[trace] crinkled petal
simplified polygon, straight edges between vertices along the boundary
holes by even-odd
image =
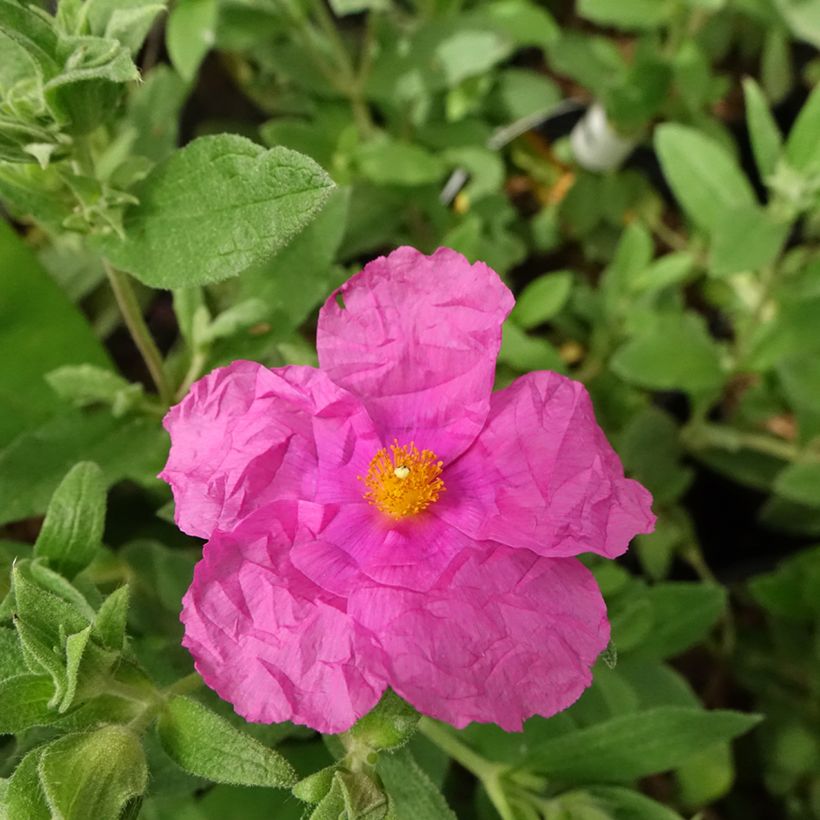
[[[513,306],[512,295],[495,272],[481,262],[471,265],[461,254],[443,247],[428,257],[409,247],[403,247],[372,262],[330,297],[320,312],[317,341],[320,366],[337,383],[361,398],[387,444],[397,438],[403,445],[414,440],[419,448],[430,449],[447,462],[468,447],[481,428],[487,415],[503,321]]]
[[[474,547],[474,542],[457,529],[442,521],[428,511],[397,522],[370,505],[341,505],[312,542],[303,541],[295,546],[291,556],[294,565],[319,585],[340,595],[349,595],[358,584],[372,582],[424,591],[434,586],[457,555]]]
[[[652,532],[655,518],[651,511],[651,495],[640,483],[624,477],[622,464],[598,426],[587,390],[579,383],[551,372],[535,372],[522,377],[505,389],[494,394],[487,424],[470,449],[442,475],[448,490],[437,503],[436,514],[474,538],[530,549],[541,555],[555,557],[595,552],[611,558],[624,553],[635,534]]]
[[[343,732],[376,704],[386,685],[378,674],[380,653],[368,632],[347,614],[345,601],[321,589],[291,565],[287,554],[294,541],[311,538],[324,525],[325,509],[316,504],[285,501],[272,504],[249,516],[231,533],[216,532],[195,569],[193,582],[183,600],[184,645],[188,648],[205,683],[233,705],[238,714],[253,722],[269,723],[291,721],[327,733]]]
[[[348,610],[353,617],[377,635],[386,653],[388,684],[420,711],[460,728],[471,722],[493,722],[508,731],[521,731],[522,722],[532,715],[550,716],[570,706],[591,682],[590,668],[610,638],[604,601],[591,573],[576,559],[545,559],[527,551],[500,547],[466,554],[460,566],[443,578],[435,589],[425,592],[375,585],[362,586],[351,594]]]
[[[374,452],[381,446],[369,417],[360,402],[318,370],[308,367],[267,368],[252,362],[240,361],[216,370],[194,384],[187,396],[166,415],[164,423],[172,442],[168,462],[160,476],[171,485],[174,494],[177,525],[187,533],[208,539],[215,529],[228,530],[249,513],[276,499],[297,498],[327,502],[361,501],[362,485],[356,476],[365,473]]]

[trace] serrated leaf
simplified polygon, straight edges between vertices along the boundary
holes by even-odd
[[[695,708],[659,707],[630,715],[622,716],[547,741],[533,751],[525,764],[559,781],[572,782],[625,782],[674,768],[709,745],[730,740],[747,731],[759,722],[760,717],[726,710],[707,711]]]
[[[711,231],[721,217],[736,208],[755,206],[756,199],[750,184],[734,160],[721,145],[695,129],[680,125],[668,123],[661,126],[656,131],[655,144],[665,176],[678,200],[692,221],[706,231]]]
[[[49,503],[44,522],[34,547],[35,556],[46,559],[50,566],[70,579],[90,563],[100,548],[105,521],[106,501],[106,487],[103,473],[94,462],[80,462],[71,469],[61,482]]]
[[[228,278],[273,254],[303,228],[325,202],[334,186],[328,175],[310,159],[285,148],[265,149],[242,137],[228,134],[198,138],[157,165],[132,193],[141,201],[127,211],[124,218],[125,242],[109,236],[102,247],[113,263],[151,286],[167,288],[191,287]]]
[[[456,816],[450,808],[440,791],[418,765],[407,749],[402,749],[397,752],[381,755],[378,762],[377,769],[390,799],[391,815],[397,820],[455,820]]]
[[[34,726],[48,725],[57,715],[49,705],[54,694],[54,683],[48,675],[29,673],[25,673],[0,681],[0,735],[18,733]]]
[[[279,753],[266,747],[252,737],[235,728],[225,720],[197,701],[182,697],[174,697],[169,701],[158,722],[158,734],[164,750],[180,766],[188,772],[222,783],[241,785],[289,788],[297,781],[293,768]]]
[[[43,754],[39,764],[40,780],[52,813],[64,820],[117,820],[123,807],[131,800],[144,792],[147,784],[148,773],[141,742],[137,736],[124,726],[105,726],[93,732],[71,734],[49,745]]]

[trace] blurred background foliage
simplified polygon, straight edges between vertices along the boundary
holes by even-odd
[[[180,0],[170,5],[140,0],[63,0],[56,9],[0,0],[0,197],[9,218],[0,228],[0,556],[15,580],[0,614],[0,714],[19,713],[21,684],[42,707],[23,720],[1,722],[5,802],[42,788],[54,813],[63,767],[94,758],[83,743],[121,750],[116,792],[94,817],[197,818],[300,817],[306,804],[270,789],[275,746],[303,777],[341,760],[315,801],[331,818],[333,793],[349,815],[381,817],[362,795],[388,793],[396,816],[422,820],[450,815],[433,791],[440,786],[457,816],[568,819],[820,817],[820,634],[820,395],[820,0],[415,0]],[[590,561],[609,603],[618,661],[601,662],[591,690],[563,716],[530,722],[521,737],[478,725],[458,733],[427,726],[400,753],[384,755],[367,785],[340,775],[351,752],[294,727],[249,727],[209,693],[195,692],[213,719],[252,735],[263,775],[218,785],[218,767],[177,754],[168,738],[210,717],[161,711],[156,698],[188,693],[189,656],[180,648],[177,614],[199,547],[173,529],[168,490],[155,479],[168,449],[160,415],[202,373],[234,359],[315,364],[315,315],[328,293],[368,260],[403,243],[428,252],[444,244],[492,265],[519,299],[504,332],[497,385],[533,369],[557,370],[584,382],[628,472],[652,490],[659,525],[618,564]],[[281,217],[281,232],[262,248],[255,231],[270,215],[262,212],[228,228],[205,213],[185,238],[166,184],[189,186],[191,203],[222,197],[207,150],[246,153],[255,170],[229,190],[237,203],[261,181],[280,147],[296,150],[326,171],[336,188],[307,159],[301,169],[318,193]],[[106,509],[107,524],[87,524],[92,550],[68,561],[57,523],[36,535],[55,489],[81,508]],[[121,320],[115,295],[139,307],[157,344],[140,356]],[[206,246],[210,236],[251,248],[220,270]],[[46,622],[26,625],[27,595],[49,595]],[[51,633],[57,659],[40,660],[28,627]],[[730,748],[752,719],[704,708],[760,713],[764,722]],[[109,638],[114,607],[129,629]],[[145,236],[170,250],[158,266]],[[71,467],[94,461],[81,487]]]

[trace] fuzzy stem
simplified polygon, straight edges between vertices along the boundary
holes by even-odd
[[[105,258],[103,263],[106,274],[126,325],[134,342],[141,354],[156,386],[161,400],[166,405],[170,404],[173,398],[173,392],[164,368],[162,357],[145,322],[138,302],[126,274],[113,267]]]
[[[461,742],[449,731],[427,717],[422,717],[419,723],[419,730],[430,740],[459,764],[469,771],[482,782],[486,791],[502,820],[515,820],[515,815],[508,801],[500,780],[501,772],[506,771],[504,767],[487,760]]]

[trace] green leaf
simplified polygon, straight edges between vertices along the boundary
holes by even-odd
[[[80,462],[71,469],[61,482],[49,503],[44,522],[34,547],[34,555],[47,560],[50,566],[70,579],[86,567],[93,559],[101,545],[106,513],[106,487],[103,473],[94,462]]]
[[[114,265],[130,272],[149,285],[166,288],[190,287],[229,278],[276,252],[306,225],[328,198],[334,184],[315,162],[283,147],[266,150],[243,137],[225,134],[198,138],[160,163],[132,193],[141,201],[127,211],[123,220],[127,238],[121,242],[110,236],[102,245]]]
[[[65,648],[66,660],[66,686],[58,707],[60,713],[65,713],[74,701],[77,691],[80,666],[91,634],[91,625],[79,632],[67,636]]]
[[[148,773],[142,745],[138,737],[125,727],[112,725],[100,728],[94,732],[71,734],[52,743],[45,749],[39,764],[40,779],[48,803],[54,815],[67,820],[117,820],[123,807],[130,801],[143,793],[147,785]]]
[[[633,292],[642,293],[655,293],[684,281],[695,266],[695,260],[692,255],[686,252],[676,252],[667,254],[660,258],[655,260],[633,278],[631,284]]]
[[[0,523],[23,519],[43,513],[62,476],[78,461],[87,460],[94,461],[101,467],[107,486],[125,478],[158,485],[155,478],[167,453],[167,437],[153,420],[139,417],[115,419],[108,412],[84,413],[73,411],[64,413],[35,430],[20,436],[0,453]]]
[[[550,272],[539,277],[527,285],[518,298],[511,314],[510,319],[525,329],[530,329],[551,319],[563,308],[569,297],[573,282],[573,272],[564,270]]]
[[[537,71],[515,68],[508,68],[499,72],[492,94],[493,110],[502,121],[513,121],[525,118],[540,112],[546,113],[561,101],[561,92],[553,81]]]
[[[105,38],[118,41],[125,46],[131,55],[136,55],[142,45],[156,18],[165,8],[165,2],[157,3],[141,3],[131,8],[114,8],[102,33]]]
[[[787,23],[792,33],[798,38],[810,43],[820,49],[820,4],[815,0],[775,0],[775,5]]]
[[[83,600],[69,600],[44,586],[36,574],[35,564],[30,561],[19,561],[14,566],[12,572],[12,587],[15,598],[16,613],[23,622],[37,629],[55,642],[59,640],[60,634],[79,632],[89,625],[90,620],[87,616],[88,603]]]
[[[812,507],[820,507],[820,463],[815,462],[793,463],[779,473],[774,483],[774,491],[788,500]]]
[[[128,49],[115,40],[86,36],[60,37],[58,47],[63,69],[43,86],[44,97],[55,118],[67,126],[74,133],[84,134],[96,128],[113,114],[124,83],[139,79],[139,72],[132,60]]]
[[[715,744],[688,759],[676,772],[681,802],[686,806],[697,807],[708,805],[725,796],[732,787],[735,773],[731,747],[727,744]]]
[[[780,26],[772,26],[765,32],[760,61],[760,77],[762,85],[769,99],[774,103],[782,102],[794,86],[794,77],[791,41],[786,32]]]
[[[683,390],[694,393],[716,389],[724,381],[718,348],[706,330],[702,319],[692,313],[682,314],[662,315],[642,332],[617,350],[611,361],[611,370],[627,381],[650,389],[667,390]]]
[[[241,785],[287,788],[293,786],[297,779],[294,770],[282,756],[232,726],[205,706],[189,698],[175,697],[169,701],[158,722],[158,734],[164,750],[176,763],[188,772],[222,783]]]
[[[499,362],[509,365],[521,371],[526,372],[532,370],[550,370],[558,372],[565,372],[566,368],[558,353],[549,341],[539,336],[529,336],[515,324],[511,322],[506,322],[503,328],[502,345],[499,355]]]
[[[789,223],[775,221],[768,212],[756,206],[738,207],[733,210],[721,213],[712,227],[713,242],[711,251],[710,268],[712,274],[719,277],[745,271],[759,271],[774,261],[780,252],[787,238],[791,227]]]
[[[658,504],[668,503],[679,497],[690,484],[693,474],[693,470],[680,464],[683,451],[680,439],[678,426],[670,416],[656,407],[650,406],[633,415],[621,437],[619,452],[629,473],[648,488]]]
[[[575,782],[628,781],[677,767],[698,752],[713,744],[730,740],[750,729],[759,722],[760,717],[726,710],[705,711],[697,708],[659,707],[634,714],[619,717],[544,742],[526,761],[527,765],[560,781]]]
[[[435,155],[418,145],[408,142],[402,142],[386,137],[364,143],[355,154],[355,160],[362,176],[371,181],[381,185],[414,186],[435,183],[441,179],[445,171],[444,163]]]
[[[112,371],[92,365],[66,365],[50,372],[45,377],[47,382],[60,398],[78,407],[84,407],[96,404],[108,404],[115,410],[115,415],[119,415],[135,406],[144,397],[144,391],[141,385],[129,382]]]
[[[760,88],[752,78],[746,77],[743,82],[743,87],[746,111],[746,120],[756,164],[761,177],[763,181],[773,173],[782,152],[782,136],[771,112],[769,104]]]
[[[309,820],[338,820],[342,817],[347,817],[344,793],[343,787],[341,781],[334,775],[330,790],[327,793],[309,816]]]
[[[666,0],[580,0],[578,7],[578,14],[600,25],[613,26],[629,30],[636,30],[655,28],[668,20],[674,10],[674,4]]]
[[[789,134],[786,144],[786,158],[795,169],[804,173],[812,171],[820,171],[820,141],[817,136],[820,131],[820,85],[814,90],[802,108],[798,117]]]
[[[53,820],[53,816],[50,811],[41,787],[38,771],[40,760],[47,746],[40,746],[28,752],[18,765],[8,782],[7,788],[0,804],[0,808],[5,809],[5,817],[9,819],[18,818],[29,820]]]
[[[0,681],[24,673],[26,669],[19,640],[14,630],[3,627],[0,627]]]
[[[48,78],[60,71],[56,55],[57,47],[57,34],[49,24],[46,17],[39,15],[32,9],[8,0],[0,0],[0,17],[3,21],[3,34],[22,47],[34,61],[42,77]]]
[[[341,769],[336,772],[331,791],[338,783],[340,787],[344,808],[341,816],[358,820],[386,820],[388,812],[388,800],[380,784],[366,771],[351,772]]]
[[[330,5],[335,15],[340,16],[360,13],[366,11],[382,11],[389,8],[389,0],[329,0]]]
[[[126,583],[117,589],[108,596],[100,607],[93,624],[94,634],[105,646],[118,650],[122,649],[124,645],[130,592],[129,587]]]
[[[594,805],[602,810],[607,820],[682,820],[681,816],[672,810],[641,793],[633,790],[615,786],[593,786],[587,788],[579,794],[592,798]],[[578,816],[580,820],[586,820],[586,815],[582,814],[577,815],[573,814],[573,818]]]
[[[181,109],[187,93],[187,84],[167,65],[158,65],[149,72],[142,83],[130,93],[127,102],[126,122],[134,137],[132,151],[155,162],[163,160],[174,151],[177,142]]]
[[[415,709],[398,696],[389,688],[374,708],[351,728],[350,735],[375,750],[386,750],[395,749],[406,744],[416,731],[416,727],[420,716]]]
[[[781,619],[804,621],[813,621],[820,612],[820,547],[814,547],[803,551],[779,564],[776,570],[754,577],[749,583],[749,590],[756,601],[773,615]]]
[[[166,27],[166,45],[172,63],[182,78],[189,82],[193,80],[203,59],[214,43],[218,9],[216,0],[182,0],[174,5]]]
[[[238,286],[237,299],[262,299],[268,307],[267,324],[271,326],[268,333],[233,340],[228,351],[230,357],[262,358],[255,345],[266,346],[272,341],[285,340],[305,320],[313,309],[324,301],[329,293],[342,282],[345,273],[332,266],[344,232],[348,209],[349,189],[339,188],[333,192],[326,206],[312,223],[271,259],[244,272],[237,282]]]
[[[32,727],[46,725],[52,722],[58,716],[49,705],[54,694],[54,683],[49,675],[26,673],[0,681],[0,734],[16,734]]]
[[[705,638],[726,608],[726,590],[722,587],[706,583],[668,582],[650,587],[647,594],[654,613],[654,627],[637,649],[637,654],[661,659],[677,655]]]
[[[0,304],[0,349],[15,353],[0,357],[0,446],[4,445],[20,432],[34,427],[61,409],[61,403],[43,379],[44,375],[62,365],[87,362],[102,369],[109,365],[108,356],[82,315],[70,302],[41,266],[35,256],[5,221],[0,221],[0,290],[4,294]]]
[[[447,804],[445,798],[419,766],[406,748],[391,754],[380,755],[377,769],[389,797],[392,816],[397,820],[455,820],[456,816]]]
[[[720,144],[694,129],[676,124],[666,123],[656,130],[655,144],[664,174],[678,200],[691,220],[706,232],[711,231],[722,216],[736,209],[756,205],[756,200],[751,186],[733,159]]]
[[[316,804],[320,803],[331,790],[338,766],[334,764],[326,767],[303,778],[292,787],[292,791],[295,797],[304,802]]]

